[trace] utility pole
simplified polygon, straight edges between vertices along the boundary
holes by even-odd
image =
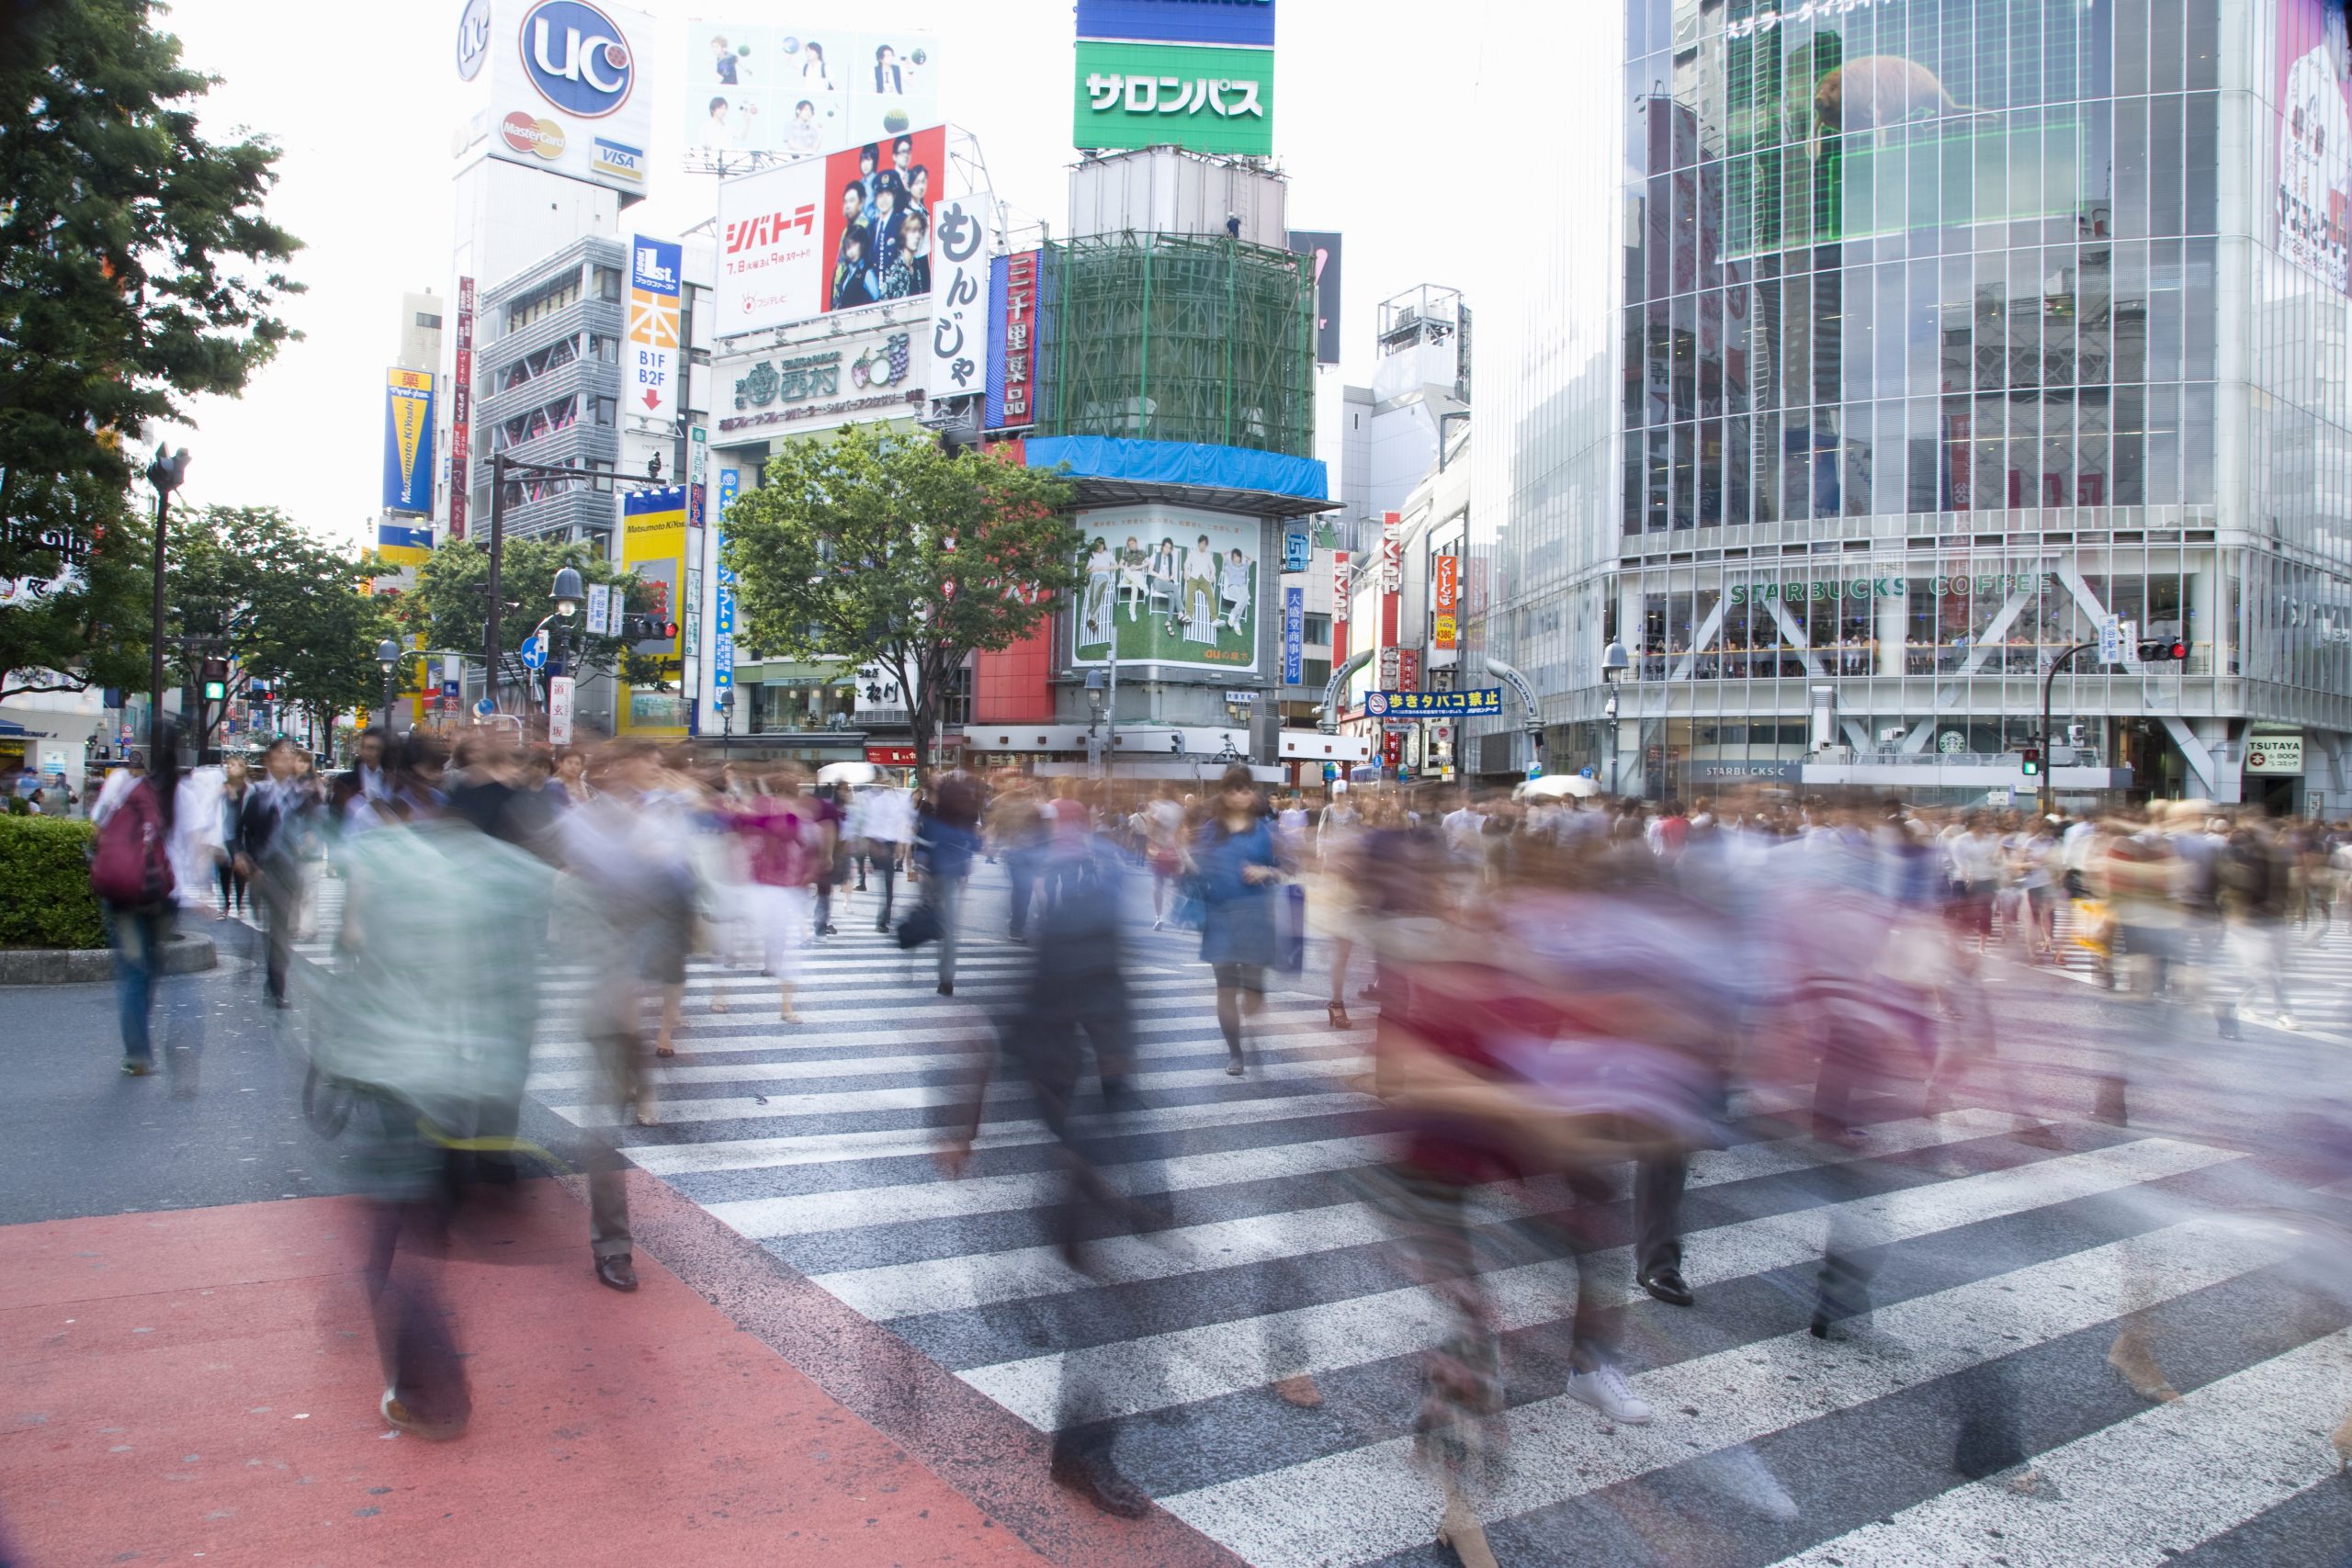
[[[182,482],[191,454],[184,447],[175,455],[167,446],[160,446],[145,474],[156,493],[155,533],[153,550],[153,604],[151,635],[149,766],[153,767],[155,750],[163,734],[164,655],[165,634],[165,561],[169,496]]]
[[[511,462],[503,452],[493,452],[491,460],[490,539],[483,653],[485,668],[484,697],[495,709],[495,694],[502,648],[501,628],[503,543],[505,477]]]
[[[2038,812],[2045,818],[2054,810],[2054,780],[2050,758],[2052,684],[2057,674],[2066,668],[2077,654],[2098,648],[2098,642],[2085,642],[2069,647],[2053,660],[2042,683],[2041,721],[2040,743],[2043,752],[2041,787],[2038,795]]]

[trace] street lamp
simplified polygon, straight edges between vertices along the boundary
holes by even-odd
[[[1608,693],[1603,705],[1611,764],[1610,793],[1613,797],[1619,793],[1620,738],[1616,728],[1619,713],[1619,697],[1615,687],[1630,668],[1629,655],[1623,642],[1613,639],[1607,644],[1601,659],[1600,672]]]
[[[185,446],[175,455],[167,445],[159,445],[154,458],[145,472],[157,498],[153,558],[153,611],[152,615],[149,750],[150,766],[153,765],[162,733],[165,625],[165,551],[169,495],[181,486],[191,454]]]
[[[395,699],[393,672],[401,659],[401,651],[397,640],[387,637],[379,642],[375,655],[383,673],[384,685],[383,694],[384,728],[388,737],[393,728],[392,706]]]

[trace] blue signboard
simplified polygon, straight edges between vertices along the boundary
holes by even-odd
[[[1272,48],[1274,42],[1274,0],[1076,0],[1076,36],[1083,39],[1181,42]]]
[[[434,373],[392,367],[388,374],[381,505],[384,511],[430,515],[434,508],[435,468]]]
[[[1312,568],[1312,533],[1308,525],[1301,521],[1284,524],[1283,570],[1284,573],[1305,573]]]
[[[1410,717],[1498,715],[1503,711],[1501,688],[1482,688],[1465,691],[1442,692],[1369,691],[1364,697],[1364,713],[1374,717],[1395,716]]]
[[[722,563],[717,568],[712,648],[713,690],[723,691],[733,687],[735,623],[736,619],[735,573],[723,564],[724,531],[715,533],[713,553]],[[723,523],[727,509],[740,490],[740,469],[721,468],[718,471],[719,517]]]
[[[1284,591],[1283,647],[1283,684],[1294,686],[1302,683],[1305,614],[1304,607],[1305,589],[1301,586],[1289,586]]]

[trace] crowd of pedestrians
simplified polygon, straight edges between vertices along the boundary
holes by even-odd
[[[155,769],[110,780],[99,801],[102,880],[120,953],[125,1072],[153,1069],[148,1017],[173,908],[243,912],[262,930],[262,994],[274,1008],[300,1002],[290,957],[326,867],[344,890],[316,993],[310,1069],[345,1096],[377,1216],[368,1269],[390,1426],[435,1438],[461,1432],[470,1406],[433,1263],[461,1195],[547,1165],[585,1170],[594,1277],[621,1292],[637,1288],[623,1156],[609,1136],[550,1154],[524,1135],[526,1079],[550,938],[586,981],[580,1022],[608,1124],[661,1122],[657,1064],[692,1048],[682,1003],[694,958],[767,977],[776,1028],[800,1026],[808,953],[865,918],[925,963],[923,982],[955,998],[959,953],[975,931],[1004,931],[1022,954],[954,1072],[944,1165],[962,1174],[992,1094],[1025,1096],[1055,1141],[1052,1234],[1069,1265],[1090,1275],[1169,1223],[1137,1089],[1134,967],[1196,959],[1231,1077],[1252,1077],[1269,989],[1328,990],[1329,1026],[1366,1049],[1360,1077],[1395,1141],[1374,1200],[1391,1225],[1393,1268],[1443,1313],[1410,1433],[1443,1498],[1443,1536],[1465,1563],[1493,1562],[1481,1518],[1507,1465],[1505,1328],[1479,1196],[1498,1183],[1544,1184],[1518,1237],[1574,1264],[1557,1345],[1562,1391],[1612,1425],[1643,1426],[1654,1414],[1623,1369],[1604,1256],[1612,1201],[1631,1205],[1633,1286],[1675,1309],[1698,1307],[1680,1216],[1694,1156],[1760,1135],[1810,1142],[1805,1170],[1828,1224],[1804,1303],[1811,1334],[1870,1349],[1873,1284],[1889,1258],[1853,1169],[1871,1122],[1991,1105],[2015,1114],[2021,1137],[2086,1111],[2005,1055],[1983,986],[1988,958],[2086,967],[2169,1039],[2205,1026],[2227,1041],[2254,1004],[2291,1027],[2288,944],[2327,941],[2352,852],[2345,829],[2175,801],[2095,818],[1799,801],[1764,792],[1679,807],[1447,791],[1270,794],[1245,766],[1207,780],[1125,787],[943,768],[911,788],[814,781],[793,763],[718,761],[635,739],[541,755],[486,730],[448,750],[430,735],[365,736],[349,770],[322,777],[290,746],[271,747],[256,771]],[[1114,1513],[1147,1508],[1106,1437],[1118,1395],[1066,1359],[1053,1474]],[[1963,1473],[2035,1484],[2011,1394],[1992,1373],[1952,1410],[1951,1462]],[[2093,1081],[2089,1116],[2124,1124],[2179,1058],[2116,1053]],[[1264,1316],[1266,1383],[1295,1405],[1323,1396],[1277,1312]],[[2169,1395],[2159,1344],[2135,1321],[2109,1348],[2114,1369],[2145,1399]],[[1722,1457],[1739,1495],[1770,1512],[1792,1506],[1762,1458],[1741,1449]],[[2306,1106],[2300,1147],[2352,1173],[2341,1117]],[[1002,867],[1002,924],[969,893],[977,865]]]

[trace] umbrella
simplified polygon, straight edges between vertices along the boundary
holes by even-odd
[[[1518,797],[1525,799],[1555,799],[1563,796],[1589,797],[1600,793],[1597,781],[1577,775],[1565,774],[1548,774],[1527,782],[1520,786],[1517,792]]]
[[[817,782],[821,784],[845,783],[854,785],[866,785],[875,783],[878,776],[878,770],[875,764],[861,761],[827,763],[817,770]]]

